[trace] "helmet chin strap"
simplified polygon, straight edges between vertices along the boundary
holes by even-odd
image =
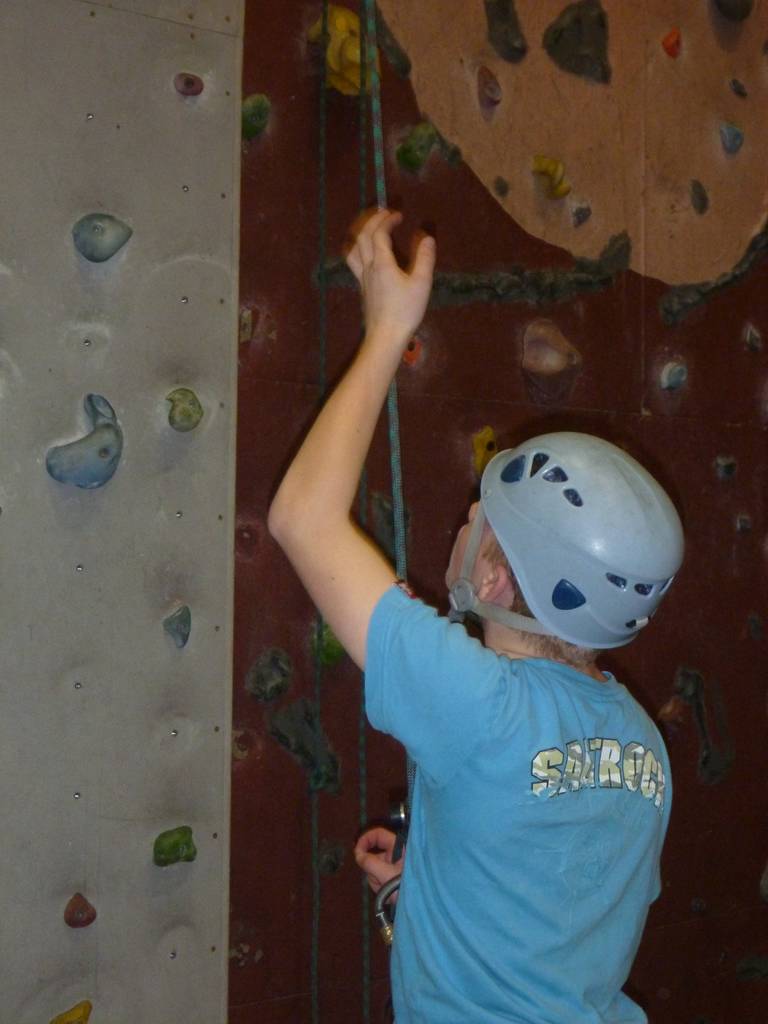
[[[470,529],[470,534],[463,558],[459,576],[450,588],[449,597],[451,608],[449,615],[450,621],[463,622],[466,612],[472,612],[484,619],[493,621],[503,626],[521,631],[542,635],[552,635],[539,621],[531,617],[519,614],[497,605],[479,600],[476,590],[471,578],[481,543],[486,518],[481,504],[479,504]]]

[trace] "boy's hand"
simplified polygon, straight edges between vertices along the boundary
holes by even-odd
[[[368,215],[353,229],[354,243],[347,253],[347,262],[361,286],[366,332],[370,334],[381,331],[394,335],[405,343],[419,327],[425,313],[431,291],[436,249],[434,238],[424,235],[419,241],[410,267],[405,271],[400,268],[393,252],[391,236],[393,230],[402,220],[401,213],[380,210]]]
[[[357,864],[366,873],[369,886],[374,893],[378,893],[382,885],[402,872],[403,864],[402,860],[395,864],[391,863],[397,836],[388,829],[379,827],[370,829],[361,835],[356,844],[354,853]],[[390,902],[394,902],[398,896],[395,892]]]

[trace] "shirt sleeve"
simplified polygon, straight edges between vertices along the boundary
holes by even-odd
[[[507,721],[516,688],[510,686],[511,665],[505,670],[498,655],[467,635],[463,626],[438,616],[434,610],[393,587],[380,599],[369,622],[365,676],[366,713],[372,726],[393,736],[403,743],[412,759],[437,784],[444,784],[482,741],[489,738],[503,711]]]

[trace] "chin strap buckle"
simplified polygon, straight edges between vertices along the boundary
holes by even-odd
[[[466,614],[474,609],[476,602],[476,594],[474,586],[470,580],[465,578],[459,578],[453,584],[449,592],[450,611],[449,616],[450,621],[462,622]]]

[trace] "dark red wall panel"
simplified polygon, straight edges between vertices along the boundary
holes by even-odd
[[[720,781],[704,781],[695,706],[678,699],[664,725],[675,777],[674,811],[663,863],[664,891],[652,914],[629,986],[656,1024],[761,1024],[768,1020],[768,909],[758,889],[768,854],[768,821],[765,779],[767,586],[766,581],[766,425],[768,421],[768,353],[744,346],[743,325],[751,321],[768,335],[768,260],[673,327],[663,324],[657,306],[667,287],[628,271],[607,290],[548,307],[478,303],[429,311],[422,332],[423,354],[417,367],[402,367],[398,378],[411,580],[423,595],[445,607],[442,578],[452,539],[475,489],[471,436],[485,424],[495,428],[501,445],[553,428],[593,431],[627,446],[667,485],[685,521],[687,561],[649,635],[604,659],[655,717],[670,704],[681,667],[700,675],[707,734],[724,767]],[[243,93],[267,92],[273,107],[268,131],[243,146],[241,306],[252,311],[253,334],[241,344],[231,898],[231,1024],[298,1024],[311,1019],[312,912],[312,804],[307,773],[270,734],[271,715],[302,697],[312,699],[316,678],[310,643],[316,612],[266,529],[266,509],[283,470],[319,405],[321,372],[318,329],[319,69],[303,40],[320,7],[288,2],[278,8],[248,4]],[[341,790],[317,797],[318,837],[346,854],[336,873],[321,876],[318,969],[320,1019],[338,1024],[363,1021],[363,977],[370,979],[370,1020],[386,1020],[386,951],[373,931],[370,971],[363,969],[363,888],[351,855],[361,816],[361,784],[371,818],[387,813],[390,797],[404,786],[404,755],[393,741],[366,730],[366,778],[360,777],[360,677],[347,658],[322,675],[321,723],[341,766]],[[572,256],[526,234],[506,215],[468,169],[433,159],[422,178],[402,174],[393,161],[392,129],[420,120],[410,86],[383,63],[383,95],[389,196],[407,215],[401,239],[423,222],[436,230],[441,271],[570,267]],[[326,177],[328,255],[337,256],[358,206],[358,100],[328,93]],[[547,405],[533,402],[521,369],[523,331],[534,318],[551,318],[582,354],[582,367],[566,399]],[[358,302],[353,290],[329,291],[326,381],[337,379],[360,337]],[[260,702],[245,688],[246,677],[265,649],[284,649],[293,663],[289,690],[273,703]],[[386,429],[382,423],[369,464],[368,497],[390,491]],[[658,372],[671,359],[686,361],[689,381],[676,393],[661,390]]]

